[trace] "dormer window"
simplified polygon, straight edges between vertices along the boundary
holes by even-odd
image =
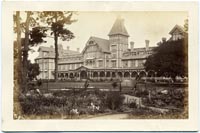
[[[89,44],[94,44],[94,41],[92,39],[90,42],[89,40]]]

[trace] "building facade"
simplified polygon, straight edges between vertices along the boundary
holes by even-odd
[[[109,39],[105,39],[92,36],[89,39],[86,43],[84,49],[80,53],[78,48],[77,51],[70,50],[69,47],[67,49],[63,49],[62,45],[59,45],[58,75],[59,80],[80,80],[84,79],[101,80],[109,80],[117,78],[126,79],[133,79],[137,77],[153,76],[156,74],[152,71],[146,72],[144,68],[144,64],[148,56],[152,54],[154,47],[149,47],[149,40],[144,41],[146,47],[142,48],[134,48],[134,42],[129,42],[129,35],[125,27],[123,18],[118,17],[115,22],[110,31],[108,35]],[[34,60],[39,64],[41,73],[37,78],[44,79],[54,79],[54,62],[55,56],[54,49],[51,45],[51,47],[40,47],[38,51],[39,51],[39,56]],[[180,26],[176,25],[170,32],[172,36],[170,39],[174,40],[182,38],[184,32]]]

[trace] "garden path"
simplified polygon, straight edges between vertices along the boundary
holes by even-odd
[[[129,115],[128,114],[124,114],[120,113],[122,114],[109,114],[101,116],[98,116],[90,118],[88,119],[105,119],[103,120],[108,119],[127,119]]]

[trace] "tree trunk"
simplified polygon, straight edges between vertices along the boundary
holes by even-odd
[[[21,82],[22,73],[21,66],[22,66],[21,63],[22,63],[21,60],[22,56],[21,55],[21,34],[20,19],[20,13],[18,10],[16,13],[16,20],[17,34],[17,47],[18,51],[17,49],[18,53],[18,58],[17,65],[18,63],[17,68],[18,73],[17,71],[18,75],[17,73],[18,76],[18,80],[17,78],[18,82],[20,88]]]
[[[27,15],[25,26],[25,38],[23,54],[23,90],[26,91],[27,91],[28,87],[27,82],[28,77],[27,79],[28,67],[27,69],[28,65],[28,58],[29,42],[29,34],[30,30],[29,32],[30,18],[31,12],[29,11],[28,10]]]
[[[21,63],[21,34],[20,19],[20,13],[18,10],[16,13],[16,19],[17,35],[17,42],[16,40],[17,44],[16,43],[17,47],[16,45],[17,49],[17,58],[16,65],[17,69],[15,70],[17,74],[17,76],[14,80],[14,119],[17,119],[20,115],[21,117],[21,107],[19,103],[19,94],[21,91],[21,75],[22,77],[21,65],[22,61]]]
[[[58,55],[59,57],[58,48],[58,41],[57,28],[54,32],[54,38],[55,52],[55,74],[54,76],[56,83],[58,79]],[[57,23],[57,13],[55,13],[55,23]]]
[[[58,72],[58,43],[57,45],[58,41],[58,38],[56,34],[57,33],[54,33],[54,37],[55,45],[54,43],[55,47],[55,81],[57,81],[58,74],[57,70]]]

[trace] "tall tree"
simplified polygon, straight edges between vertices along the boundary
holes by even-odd
[[[20,74],[21,75],[17,78],[21,79],[20,86],[21,90],[23,91],[27,90],[28,84],[27,85],[28,75],[28,53],[31,49],[31,46],[34,46],[40,43],[46,42],[42,39],[46,37],[46,28],[43,28],[39,27],[39,22],[38,24],[35,17],[37,17],[37,13],[35,12],[28,11],[26,12],[22,12],[26,14],[26,19],[23,23],[22,21],[20,22],[18,21],[25,19],[20,17],[18,14],[20,14],[20,12],[17,12],[14,16],[14,20],[16,27],[15,25],[14,30],[17,34],[17,42],[21,41],[19,42],[21,43],[17,43],[18,49],[18,54],[19,54],[18,58],[18,62],[20,65],[18,70]],[[25,34],[25,38],[21,38],[21,32]]]
[[[25,25],[25,37],[24,41],[23,56],[23,74],[22,79],[23,77],[23,85],[24,89],[22,90],[27,90],[27,76],[28,72],[27,69],[28,71],[27,65],[28,67],[28,58],[29,42],[29,34],[30,30],[29,29],[31,16],[31,12],[29,11],[25,14],[27,14]]]
[[[54,75],[55,81],[57,81],[58,61],[59,56],[58,49],[58,38],[62,39],[64,41],[68,41],[74,38],[74,34],[69,30],[68,30],[66,26],[71,24],[77,20],[72,20],[72,16],[74,13],[75,12],[71,12],[53,11],[45,11],[40,13],[40,18],[44,20],[42,22],[46,23],[48,28],[49,26],[51,31],[50,34],[50,36],[54,38],[55,54],[55,70]]]
[[[178,75],[181,76],[187,76],[188,70],[188,41],[187,36],[183,39],[182,39],[174,41],[166,41],[161,43],[158,47],[154,49],[154,54],[153,54],[147,58],[147,60],[145,63],[145,68],[148,72],[150,70],[154,70],[158,75],[156,76],[170,76],[173,78]]]
[[[18,59],[17,63],[18,65],[17,66],[18,84],[21,85],[21,78],[22,74],[21,71],[22,73],[21,68],[21,33],[20,18],[20,13],[18,10],[16,13],[16,17],[13,18],[15,18],[14,21],[15,23],[16,21],[16,27],[17,37],[17,41],[16,45],[17,43]]]

